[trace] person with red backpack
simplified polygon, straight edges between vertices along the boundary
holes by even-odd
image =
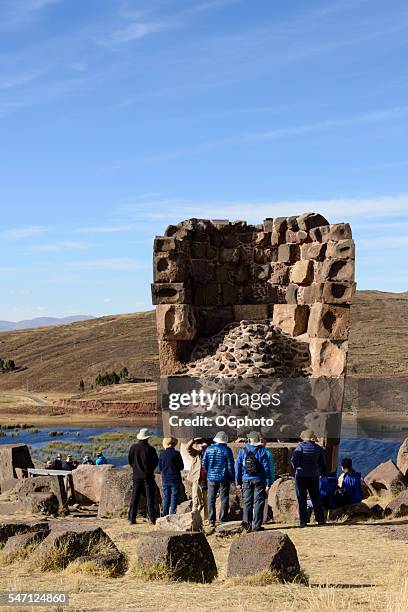
[[[243,490],[243,526],[248,531],[260,531],[265,529],[262,526],[266,493],[269,489],[272,483],[272,477],[269,456],[261,441],[261,437],[259,433],[255,432],[250,432],[249,437],[249,442],[239,452],[236,465],[236,478],[237,488]]]

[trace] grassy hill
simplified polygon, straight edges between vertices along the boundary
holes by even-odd
[[[0,357],[12,358],[21,369],[15,372],[0,374],[0,390],[19,390],[28,388],[31,392],[46,393],[51,391],[61,393],[76,393],[81,377],[86,382],[88,395],[95,397],[95,392],[91,392],[90,387],[98,373],[114,369],[118,372],[124,365],[128,368],[131,375],[152,377],[158,374],[158,361],[154,311],[149,312],[105,317],[56,327],[24,330],[0,333]],[[353,376],[383,377],[408,375],[408,293],[397,294],[374,291],[358,291],[352,309],[352,327],[350,341],[349,373]],[[132,399],[132,389],[139,385],[120,385],[115,388],[103,389],[100,394],[106,399],[122,394],[128,399]]]

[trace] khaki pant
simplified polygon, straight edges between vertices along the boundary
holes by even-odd
[[[192,511],[197,510],[201,512],[205,521],[208,517],[207,496],[207,490],[202,488],[198,482],[194,482],[192,485]]]

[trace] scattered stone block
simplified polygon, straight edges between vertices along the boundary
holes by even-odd
[[[399,518],[408,516],[408,489],[403,489],[392,501],[388,503],[384,511],[385,517]]]
[[[66,508],[68,503],[66,490],[63,476],[51,475],[53,476],[36,476],[20,480],[14,490],[18,500],[22,501],[28,508],[32,507],[33,509],[38,508],[38,511],[41,506],[50,508],[54,507],[55,503],[53,499],[42,499],[37,497],[37,503],[34,495],[38,493],[53,494],[56,498],[60,509]]]
[[[16,476],[17,478],[16,468],[24,469],[24,470],[35,467],[32,462],[28,446],[24,444],[2,444],[0,447],[0,489],[2,492],[14,488]]]
[[[47,521],[40,521],[11,521],[0,523],[0,543],[7,542],[8,538],[12,537],[16,535],[35,532],[44,531],[48,533],[50,531],[49,526]]]
[[[176,511],[176,514],[181,515],[179,514],[184,514],[192,512],[192,499],[188,499],[178,504]],[[190,486],[191,488],[191,484],[190,482]]]
[[[242,521],[238,520],[239,521],[231,521],[224,523],[222,523],[216,527],[215,531],[215,535],[222,538],[229,537],[243,533],[244,527]]]
[[[300,567],[296,549],[290,537],[278,530],[263,532],[255,532],[243,535],[237,540],[232,543],[228,558],[227,577],[254,575],[264,571],[271,571],[279,579],[283,582],[293,581],[300,575]]]
[[[392,460],[388,460],[387,462],[382,463],[373,470],[365,477],[365,481],[371,489],[373,493],[381,497],[386,497],[390,495],[396,496],[407,488],[407,483],[403,474]]]
[[[400,447],[397,458],[397,465],[400,470],[408,480],[408,438],[406,438]]]
[[[76,469],[72,471],[72,476],[75,493],[75,500],[81,505],[86,505],[99,504],[101,497],[101,493],[104,476],[106,471],[110,470],[114,467],[110,464],[106,465],[79,465]]]
[[[201,514],[198,510],[193,511],[181,514],[171,514],[157,519],[155,527],[157,530],[166,531],[202,531],[203,525]]]
[[[158,531],[140,535],[137,544],[136,553],[139,566],[150,566],[159,564],[167,568],[176,579],[194,582],[209,583],[217,576],[217,569],[213,553],[205,536],[202,532],[167,533]]]
[[[24,499],[23,503],[25,510],[31,514],[37,514],[50,515],[54,516],[58,514],[60,505],[57,496],[51,492],[37,492],[29,495]]]
[[[9,537],[3,549],[3,554],[7,554],[12,553],[20,549],[22,549],[40,544],[45,538],[49,534],[49,530],[43,530],[39,531],[34,531],[27,533],[23,533],[19,534]]]
[[[363,502],[352,504],[343,506],[338,508],[332,509],[328,511],[328,519],[332,521],[341,520],[342,522],[349,523],[357,521],[365,520],[369,519],[373,517],[373,513],[371,509],[368,505]]]
[[[39,545],[38,550],[43,554],[51,554],[54,549],[64,549],[64,555],[61,559],[61,567],[65,567],[71,562],[79,557],[89,554],[89,551],[95,546],[101,546],[103,543],[109,551],[118,552],[118,550],[114,543],[106,533],[99,527],[86,527],[78,525],[73,525],[68,528],[61,528],[53,529]]]
[[[298,504],[296,494],[294,477],[283,477],[277,478],[270,488],[268,495],[268,503],[272,510],[275,523],[292,523],[298,521]]]
[[[302,306],[295,304],[277,304],[274,306],[273,317],[273,323],[284,332],[289,334],[292,336],[297,336],[306,332],[309,313],[309,310],[307,306]]]
[[[128,562],[126,556],[118,550],[107,554],[97,555],[85,555],[78,557],[74,560],[74,563],[79,565],[91,562],[98,567],[108,571],[111,577],[121,576],[125,574],[128,568]]]

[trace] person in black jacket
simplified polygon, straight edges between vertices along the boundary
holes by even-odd
[[[176,438],[171,437],[163,439],[163,444],[164,450],[160,453],[159,462],[159,468],[162,478],[163,500],[162,516],[166,516],[169,514],[175,514],[176,510],[182,481],[181,472],[184,468],[183,460],[180,452],[174,449],[178,442]]]
[[[300,436],[302,441],[298,445],[294,451],[292,457],[291,462],[295,472],[295,485],[299,509],[300,527],[305,527],[308,522],[307,495],[309,494],[316,520],[319,525],[325,525],[325,519],[320,497],[319,486],[319,477],[326,474],[326,467],[323,448],[315,442],[315,435],[313,431],[309,430],[304,430]]]
[[[154,471],[158,464],[158,457],[155,449],[149,444],[148,439],[152,436],[146,428],[142,428],[137,435],[138,442],[131,446],[128,457],[129,464],[133,469],[133,489],[131,502],[129,510],[129,524],[135,524],[141,493],[146,495],[148,517],[151,523],[155,524],[156,519],[155,512],[155,491],[156,485],[154,475]]]

